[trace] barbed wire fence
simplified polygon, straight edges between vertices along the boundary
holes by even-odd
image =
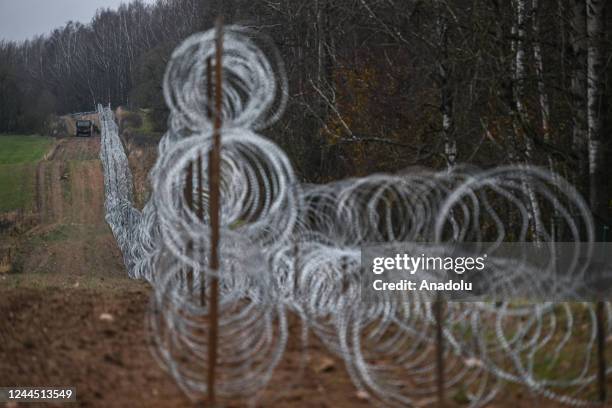
[[[359,248],[370,243],[393,245],[420,242],[434,242],[441,251],[458,242],[494,242],[485,250],[496,264],[490,279],[510,298],[518,292],[515,270],[529,266],[495,254],[500,242],[533,240],[554,249],[556,232],[562,227],[571,242],[587,242],[568,257],[575,260],[587,253],[595,240],[593,222],[588,207],[576,190],[560,176],[535,167],[515,166],[485,170],[456,166],[449,171],[417,170],[400,174],[380,174],[319,185],[300,186],[287,156],[277,145],[258,133],[280,118],[288,99],[287,80],[281,57],[268,39],[242,26],[226,26],[223,32],[222,87],[210,72],[217,65],[216,44],[218,34],[213,30],[193,35],[174,51],[164,78],[164,94],[171,113],[169,129],[160,142],[158,159],[150,175],[154,193],[141,212],[132,205],[132,177],[111,108],[98,105],[102,134],[101,158],[104,169],[106,219],[122,252],[129,277],[148,280],[154,289],[147,319],[156,357],[189,397],[198,402],[211,392],[209,366],[216,365],[215,392],[222,398],[251,399],[265,387],[283,356],[288,338],[287,312],[295,313],[331,352],[341,357],[355,386],[368,394],[372,404],[387,407],[436,405],[446,394],[473,407],[488,405],[506,383],[522,384],[533,393],[567,405],[584,406],[599,403],[589,396],[597,383],[596,339],[612,335],[612,308],[605,303],[606,333],[598,332],[595,306],[591,303],[516,303],[501,302],[445,303],[443,323],[431,299],[410,292],[381,296],[375,304],[361,302],[361,288],[365,272]],[[219,185],[220,210],[219,266],[211,269],[210,170],[215,118],[222,118]],[[218,356],[211,362],[211,318],[218,318]],[[547,268],[532,271],[530,285],[536,287],[553,272],[551,262]],[[534,199],[557,218],[534,220],[531,208]],[[210,291],[211,278],[219,281],[219,305],[213,310]],[[215,109],[212,88],[221,93],[222,110]],[[571,269],[574,279],[583,278],[584,268],[577,264]],[[436,366],[436,351],[442,354],[443,364]],[[439,330],[444,346],[435,338]]]

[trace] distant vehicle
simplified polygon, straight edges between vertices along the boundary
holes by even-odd
[[[76,136],[79,137],[79,136],[84,137],[90,137],[92,136],[92,132],[93,122],[89,120],[77,120],[76,123]]]

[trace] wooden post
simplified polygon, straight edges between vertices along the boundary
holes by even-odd
[[[605,313],[605,303],[601,300],[596,303],[597,342],[598,344],[598,377],[599,401],[604,406],[607,399],[606,372],[607,371],[606,356],[606,336]],[[602,233],[602,242],[607,242],[607,233],[608,227],[604,225]]]
[[[186,180],[184,188],[184,195],[187,206],[189,210],[193,210],[194,206],[193,201],[193,163],[189,163],[186,174]],[[193,268],[188,267],[187,272],[187,285],[190,295],[193,295]],[[193,252],[193,242],[188,242],[186,247],[187,252]]]
[[[443,408],[445,405],[445,380],[444,376],[445,372],[444,365],[444,338],[443,334],[444,316],[444,302],[441,295],[439,293],[433,305],[436,328],[436,372],[438,407]]]
[[[203,177],[202,170],[203,164],[201,155],[198,155],[196,162],[196,170],[197,188],[196,186],[197,202],[196,215],[199,220],[202,221],[204,220],[204,210],[203,187]],[[200,272],[200,303],[202,307],[205,305],[205,293],[204,274]],[[200,245],[197,250],[200,255],[202,252],[202,248]]]
[[[208,57],[206,61],[206,86],[207,100],[208,102],[206,111],[208,119],[212,120],[213,116],[211,105],[213,98],[212,75],[212,64],[211,57]],[[198,156],[197,164],[198,174],[198,191],[197,189],[199,203],[197,216],[200,220],[204,220],[204,203],[203,180],[203,168],[202,157]],[[204,274],[201,274],[200,291],[200,300],[202,308],[206,302],[206,283]],[[209,184],[210,182],[210,166],[212,158],[212,152],[210,152],[208,157],[209,169]]]
[[[222,116],[221,118],[222,98],[222,64],[223,42],[223,24],[222,19],[218,17],[216,25],[215,84],[216,82],[213,140],[210,164],[210,189],[210,199],[209,203],[211,232],[211,253],[210,266],[212,271],[216,272],[219,268],[219,255],[218,251],[220,235],[220,157]],[[215,407],[216,403],[215,386],[215,380],[217,357],[218,325],[218,278],[213,276],[211,280],[210,291],[210,323],[208,357],[209,361],[207,383],[209,407]]]
[[[297,240],[294,243],[294,249],[293,247],[294,255],[294,274],[293,291],[294,295],[298,293],[297,292],[299,287],[299,248]]]
[[[606,369],[607,371],[605,356],[605,345],[606,341],[605,324],[605,320],[604,316],[605,312],[605,305],[603,301],[598,301],[596,304],[597,337],[598,345],[598,376],[599,400],[604,406],[607,398],[606,381]]]
[[[207,90],[206,88],[207,95],[207,99],[208,103],[206,109],[207,116],[209,119],[213,119],[213,111],[211,107],[212,102],[213,98],[212,72],[212,60],[209,56],[206,61],[206,70]]]

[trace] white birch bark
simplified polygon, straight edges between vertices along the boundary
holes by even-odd
[[[515,0],[516,14],[516,42],[514,75],[515,77],[515,101],[517,113],[523,118],[525,113],[523,102],[525,73],[525,49],[526,27],[526,0]]]
[[[533,55],[537,81],[538,97],[539,102],[542,138],[546,142],[550,142],[550,105],[549,98],[544,81],[544,68],[541,47],[538,15],[539,5],[539,0],[532,0],[532,9],[531,11],[533,40],[532,43]],[[548,153],[547,158],[549,170],[555,175],[555,164],[552,156]],[[554,208],[554,220],[559,216],[557,207]]]
[[[532,141],[529,136],[524,134],[523,125],[526,120],[526,116],[523,101],[524,97],[525,63],[525,58],[526,54],[525,49],[526,27],[527,0],[515,0],[516,20],[516,35],[514,73],[515,125],[515,132],[518,132],[516,136],[523,139],[525,150],[525,162],[532,165],[534,149]],[[523,180],[523,185],[527,192],[529,198],[531,210],[531,216],[533,224],[534,240],[539,241],[542,236],[541,213],[534,190],[527,180]]]
[[[579,177],[582,185],[586,185],[588,170],[587,137],[587,108],[586,104],[587,96],[587,44],[586,21],[586,0],[573,0],[572,7],[570,38],[572,54],[572,72],[571,83],[573,114],[572,142],[574,151],[577,153],[578,159]]]
[[[457,153],[457,145],[454,131],[453,110],[453,98],[452,91],[450,87],[448,50],[448,21],[444,14],[442,3],[438,1],[438,16],[437,23],[438,39],[439,55],[437,63],[438,67],[439,86],[440,94],[440,109],[442,116],[442,134],[444,142],[444,155],[449,169],[455,166]]]
[[[592,210],[597,213],[603,205],[603,196],[601,175],[602,171],[603,155],[602,143],[603,139],[603,122],[604,116],[603,107],[603,81],[604,59],[602,50],[604,31],[604,8],[605,0],[587,0],[587,26],[588,44],[587,67],[587,110],[590,192],[590,201]]]
[[[550,104],[544,81],[544,73],[542,53],[541,48],[538,15],[539,0],[532,0],[532,25],[533,39],[532,44],[534,61],[537,80],[537,85],[539,97],[539,102],[541,118],[541,123],[542,137],[546,142],[550,141]]]

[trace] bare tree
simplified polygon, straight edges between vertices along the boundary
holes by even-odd
[[[605,0],[587,0],[587,18],[588,54],[587,63],[588,67],[587,108],[590,187],[590,200],[592,211],[603,218],[606,206],[605,199],[605,187],[607,183],[603,178],[604,165],[603,146],[605,139],[603,132],[604,114],[604,74],[603,41],[605,20],[604,15]]]

